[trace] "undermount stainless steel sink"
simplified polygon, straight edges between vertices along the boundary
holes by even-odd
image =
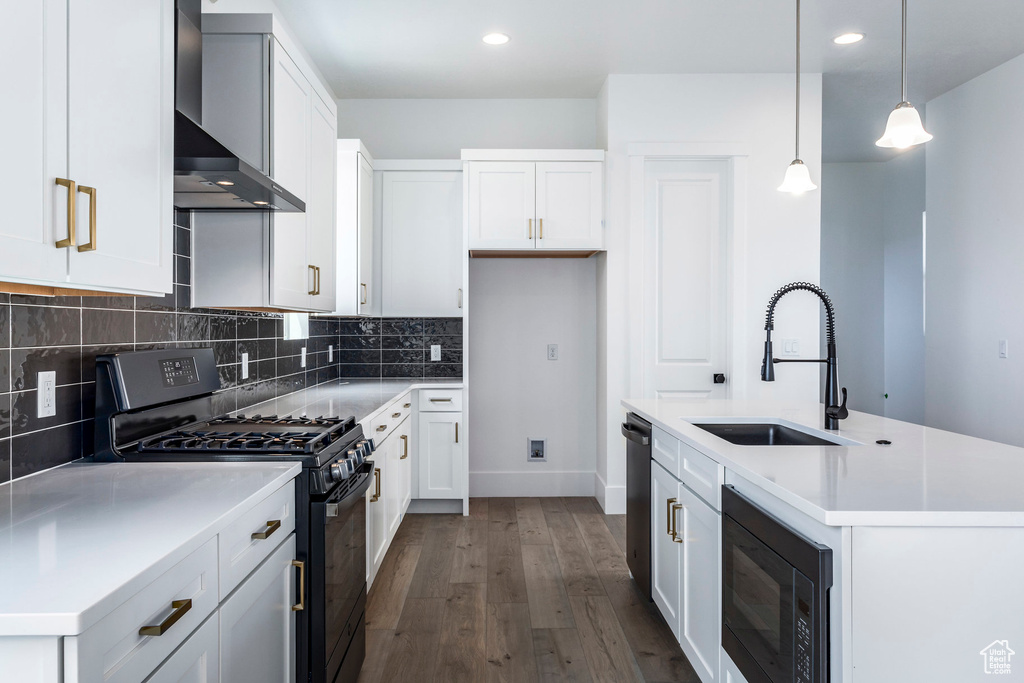
[[[737,445],[758,446],[835,446],[843,444],[800,431],[780,424],[766,423],[692,423],[696,426],[718,437]]]

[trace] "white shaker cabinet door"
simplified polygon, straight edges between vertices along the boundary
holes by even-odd
[[[297,603],[295,575],[299,570],[291,565],[295,555],[295,538],[293,534],[251,575],[238,588],[220,607],[221,676],[223,681],[244,681],[248,683],[272,683],[293,682],[295,678],[295,611],[291,608]],[[304,598],[310,598],[307,584]]]
[[[370,164],[360,153],[357,182],[358,262],[358,312],[363,315],[379,314],[380,310],[379,300],[380,294],[374,288],[374,173]]]
[[[172,292],[172,209],[175,4],[173,0],[127,3],[117,0],[94,0],[68,4],[68,174],[77,184],[77,248],[69,249],[69,286],[155,293]]]
[[[678,484],[679,502],[683,507],[677,511],[676,521],[683,554],[681,580],[681,600],[679,640],[684,652],[703,683],[713,683],[719,680],[719,643],[721,635],[721,533],[720,516],[714,509],[685,486]]]
[[[463,436],[460,432],[462,413],[420,413],[419,418],[419,431],[417,460],[419,460],[419,497],[425,499],[451,499],[463,497],[464,466],[463,461]]]
[[[680,588],[681,544],[676,542],[672,533],[678,513],[672,506],[678,505],[678,481],[657,462],[652,462],[651,495],[651,553],[652,597],[674,634],[679,639],[681,596]]]
[[[369,555],[367,565],[370,572],[370,584],[375,578],[388,547],[389,537],[388,532],[387,517],[386,478],[391,475],[387,470],[387,456],[388,442],[384,441],[378,448],[373,457],[374,469],[374,479],[367,493],[367,518],[368,522],[367,537],[367,544]]]
[[[312,88],[293,60],[275,39],[272,43],[272,81],[271,176],[274,180],[303,201],[308,199],[310,129],[311,124]]]
[[[382,303],[384,317],[457,317],[462,315],[462,174],[458,172],[384,172],[382,198],[383,252],[382,275]]]
[[[413,448],[412,427],[413,421],[410,417],[403,423],[395,435],[398,440],[398,448],[402,450],[398,457],[400,476],[400,515],[404,515],[410,505],[412,496],[412,476]]]
[[[470,162],[469,167],[469,249],[495,249],[518,250],[533,249],[537,232],[535,194],[535,182],[536,164],[532,162]]]
[[[537,162],[536,167],[536,186],[537,248],[554,250],[603,249],[603,164],[599,162]]]
[[[308,245],[309,264],[315,267],[315,294],[310,296],[310,309],[322,312],[332,312],[336,309],[335,257],[336,171],[336,119],[318,97],[313,97],[312,123],[310,196],[307,203]]]
[[[294,310],[306,309],[310,306],[311,292],[315,291],[315,272],[307,261],[308,228],[306,215],[295,213],[275,213],[270,218],[271,226],[270,275],[270,302],[272,307]]]
[[[220,682],[219,629],[219,611],[215,613],[189,637],[174,654],[169,657],[145,683],[216,683]]]
[[[7,196],[17,201],[9,201],[4,221],[0,221],[0,280],[45,284],[62,283],[67,277],[67,248],[55,246],[58,241],[69,237],[68,207],[77,194],[57,183],[57,178],[67,181],[67,0],[41,0],[34,2],[6,3],[5,22],[11,29],[0,43],[0,61],[7,66],[0,75],[0,90],[13,99],[0,109],[0,129],[7,131],[4,142],[5,162],[0,170],[0,180]]]
[[[400,438],[401,426],[386,438],[388,464],[387,469],[388,475],[384,483],[387,532],[389,539],[393,537],[400,523],[402,512],[401,506],[403,495],[403,463],[400,459],[404,451],[404,443]]]

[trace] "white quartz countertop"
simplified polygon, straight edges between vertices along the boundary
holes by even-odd
[[[201,545],[242,512],[295,477],[301,470],[299,463],[74,463],[0,486],[0,635],[77,635]]]
[[[397,379],[344,379],[318,385],[255,405],[238,412],[250,415],[258,413],[266,414],[341,417],[354,416],[357,422],[361,422],[412,389],[450,388],[463,388],[462,379],[401,380]]]
[[[751,401],[664,399],[626,399],[622,405],[722,464],[732,471],[820,522],[835,526],[1024,526],[1024,449],[864,413],[851,411],[837,435],[862,445],[821,446],[739,446],[719,438],[691,424],[706,419],[734,418],[743,422],[780,421],[817,430],[823,430],[822,404]],[[891,440],[891,445],[876,445],[877,440]]]

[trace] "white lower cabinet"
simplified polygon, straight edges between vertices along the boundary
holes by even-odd
[[[387,502],[384,496],[383,480],[386,475],[387,463],[386,451],[388,447],[386,441],[378,445],[373,459],[374,465],[374,480],[366,494],[367,544],[367,581],[368,587],[372,584],[386,552],[390,540],[387,531]]]
[[[426,499],[453,499],[462,498],[465,466],[463,460],[463,440],[460,434],[461,412],[431,412],[419,414],[419,497]]]
[[[382,424],[388,428],[382,431],[383,439],[377,443],[373,458],[375,479],[367,493],[367,583],[371,585],[411,500],[411,422],[408,409],[400,406],[412,406],[407,394],[395,402],[395,406],[373,422]]]
[[[652,597],[703,683],[714,683],[720,680],[721,584],[721,525],[719,512],[671,474],[658,461],[652,464],[651,508]]]
[[[199,628],[185,642],[150,678],[146,679],[146,683],[218,683],[220,679],[219,630],[219,613],[215,613]]]
[[[279,683],[295,680],[295,613],[293,606],[302,606],[295,598],[295,570],[291,564],[295,554],[295,537],[292,533],[263,564],[258,567],[220,607],[220,670],[223,681],[244,681],[248,683]]]

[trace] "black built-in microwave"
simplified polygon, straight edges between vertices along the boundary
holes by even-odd
[[[730,484],[723,487],[722,604],[722,643],[726,652],[749,683],[827,683],[829,679],[829,590],[832,584],[832,550],[807,538],[747,499]]]

